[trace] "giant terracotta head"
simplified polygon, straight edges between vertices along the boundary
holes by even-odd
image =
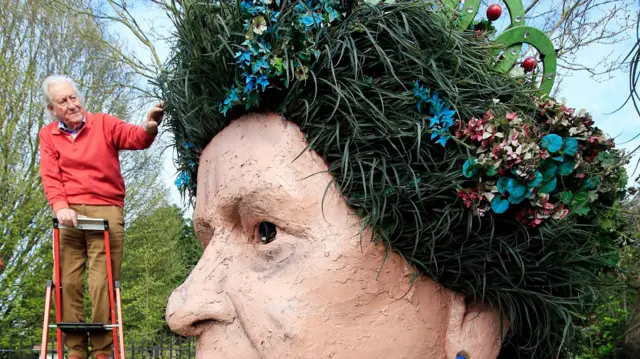
[[[536,89],[534,78],[513,78],[505,74],[510,56],[495,56],[494,47],[477,32],[458,28],[467,21],[454,8],[425,1],[371,4],[352,1],[312,0],[304,2],[245,0],[241,2],[183,2],[183,9],[174,15],[178,36],[173,56],[158,83],[167,107],[167,122],[174,137],[181,172],[177,184],[195,204],[194,226],[205,253],[187,279],[169,298],[166,316],[169,326],[179,334],[197,337],[198,358],[494,358],[498,357],[553,358],[568,347],[584,305],[583,296],[595,287],[598,273],[606,269],[600,260],[601,249],[590,240],[601,233],[589,226],[601,203],[617,201],[616,184],[624,173],[593,161],[600,152],[617,162],[620,157],[585,113],[578,113],[546,96],[550,76]],[[587,204],[592,214],[574,212],[567,195],[580,196],[585,187],[600,194]],[[545,41],[543,72],[554,68]],[[519,44],[512,31],[503,44],[511,50]],[[537,31],[525,26],[526,35]]]
[[[423,276],[414,277],[417,272],[397,254],[388,254],[382,245],[371,241],[369,231],[361,232],[361,221],[332,185],[333,180],[322,157],[310,150],[299,127],[275,114],[242,116],[217,134],[201,154],[198,175],[198,194],[194,216],[195,232],[205,248],[204,255],[185,283],[172,294],[167,309],[167,322],[178,334],[198,336],[196,355],[200,358],[392,358],[455,358],[457,354],[466,350],[476,358],[496,358],[501,345],[500,313],[477,303],[465,303],[465,298]]]

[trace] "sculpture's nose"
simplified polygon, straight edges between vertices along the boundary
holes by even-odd
[[[177,288],[172,294],[169,299],[166,312],[166,318],[169,326],[172,330],[180,335],[187,336],[199,336],[206,325],[212,322],[231,323],[235,317],[235,310],[231,301],[224,293],[219,294],[191,286],[188,280],[184,284]]]
[[[224,282],[226,265],[222,264],[226,258],[224,251],[219,251],[212,247],[217,246],[213,243],[205,251],[203,256],[183,284],[173,291],[169,299],[166,311],[166,319],[171,330],[183,336],[195,336],[200,335],[203,329],[212,322],[227,323],[232,322],[236,316],[236,311],[230,299],[224,292],[222,286]]]

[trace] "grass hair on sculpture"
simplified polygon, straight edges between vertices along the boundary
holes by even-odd
[[[189,199],[195,199],[199,152],[233,119],[250,112],[275,112],[300,126],[311,148],[323,157],[348,203],[375,232],[377,236],[427,276],[466,296],[480,298],[501,308],[512,324],[503,349],[515,358],[552,358],[571,350],[584,314],[605,283],[603,273],[616,267],[617,230],[601,223],[617,214],[610,209],[623,198],[626,176],[623,166],[628,159],[594,125],[588,113],[574,111],[546,95],[552,83],[555,61],[547,43],[542,43],[545,82],[537,89],[507,75],[505,69],[516,61],[509,49],[520,48],[515,32],[535,33],[535,29],[513,26],[500,42],[491,42],[473,30],[465,30],[470,21],[441,3],[414,1],[376,4],[329,0],[246,0],[217,2],[183,1],[181,12],[174,15],[176,43],[165,71],[157,80],[161,99],[167,101],[166,121],[174,137],[181,173],[176,183]],[[496,64],[496,52],[508,48],[501,58],[508,66]]]

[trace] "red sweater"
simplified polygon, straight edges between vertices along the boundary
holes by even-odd
[[[39,131],[40,165],[40,172],[46,197],[54,212],[71,204],[100,205],[111,205],[124,206],[125,192],[124,180],[122,176],[118,154],[119,150],[140,150],[150,147],[156,136],[147,134],[141,126],[128,124],[113,116],[106,114],[85,112],[86,123],[75,138],[59,130],[59,124],[56,120]]]

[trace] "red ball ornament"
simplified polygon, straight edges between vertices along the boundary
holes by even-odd
[[[501,6],[497,4],[493,4],[488,7],[486,15],[489,20],[490,21],[494,21],[498,19],[501,16],[502,10]]]
[[[537,62],[534,57],[528,57],[523,61],[522,66],[524,68],[525,72],[530,72],[534,70],[537,65]]]

